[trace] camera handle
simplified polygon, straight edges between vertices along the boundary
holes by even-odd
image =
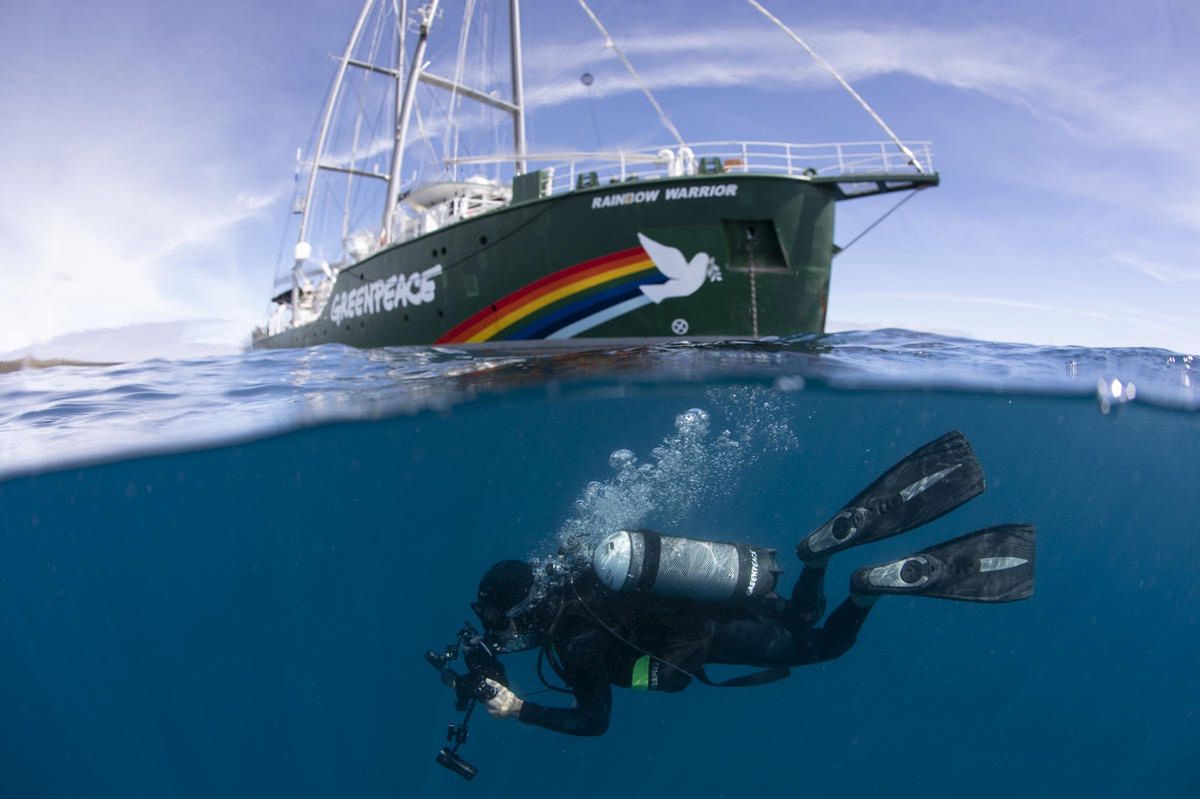
[[[447,748],[452,752],[456,752],[461,746],[467,742],[469,733],[468,726],[473,712],[479,700],[472,698],[466,709],[465,714],[461,722],[457,724],[449,722],[446,740],[448,744],[453,744]]]
[[[477,768],[466,761],[458,754],[458,749],[467,741],[469,733],[468,727],[473,710],[478,703],[477,699],[472,698],[468,704],[464,717],[460,723],[449,722],[446,739],[447,745],[440,750],[436,757],[436,762],[451,771],[469,781],[473,779],[478,772]]]

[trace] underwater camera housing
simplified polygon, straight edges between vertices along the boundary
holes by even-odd
[[[444,684],[455,692],[455,709],[466,713],[460,723],[449,723],[446,738],[447,745],[437,753],[436,762],[467,780],[473,779],[479,771],[458,754],[458,750],[468,739],[470,718],[478,701],[488,701],[496,695],[496,690],[487,684],[488,678],[507,686],[507,675],[496,654],[470,622],[464,622],[454,641],[439,652],[432,650],[426,652],[425,659],[438,671]],[[460,653],[467,668],[465,675],[454,671],[448,664],[460,658]]]

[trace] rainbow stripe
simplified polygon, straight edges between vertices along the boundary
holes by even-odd
[[[643,285],[666,282],[666,276],[659,272],[643,248],[635,247],[577,264],[539,279],[487,306],[449,330],[437,340],[437,344],[470,343],[571,337],[651,302],[639,289]]]

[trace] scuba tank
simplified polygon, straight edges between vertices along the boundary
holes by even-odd
[[[779,575],[783,570],[776,564],[776,550],[746,545],[660,535],[655,532],[643,530],[615,532],[601,541],[593,553],[592,566],[601,583],[617,594],[648,594],[663,598],[736,606],[745,605],[772,596]]]

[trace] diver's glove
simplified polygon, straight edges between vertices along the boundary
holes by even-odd
[[[488,711],[492,716],[500,718],[515,718],[519,716],[524,702],[505,686],[490,678],[486,678],[485,683],[495,692],[494,696],[485,702]]]

